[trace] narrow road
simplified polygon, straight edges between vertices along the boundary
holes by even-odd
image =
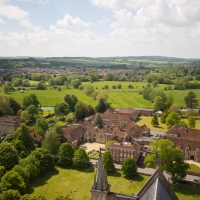
[[[151,176],[155,171],[155,169],[151,168],[144,168],[138,167],[138,173],[149,175]],[[195,179],[199,180],[200,177],[192,175],[186,175],[186,176],[185,180],[190,181],[193,179]],[[99,160],[90,159],[90,160],[94,166],[98,161]],[[114,164],[116,169],[121,169],[121,164]],[[164,174],[167,180],[171,177],[169,174],[165,173]]]

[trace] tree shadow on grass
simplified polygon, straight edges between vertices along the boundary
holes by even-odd
[[[121,173],[116,170],[117,171],[108,172],[107,175],[110,176],[117,177],[121,177],[123,175]]]
[[[195,198],[195,196],[196,196],[200,197],[200,189],[199,187],[192,184],[182,183],[174,183],[171,185],[175,193],[183,194],[183,195],[187,196],[191,196]]]
[[[144,177],[141,175],[140,174],[136,174],[136,175],[129,177],[125,177],[127,180],[140,182],[144,180]]]
[[[48,172],[42,176],[41,176],[38,178],[31,181],[30,180],[30,185],[27,186],[27,190],[26,193],[29,194],[33,193],[34,192],[34,188],[45,185],[50,178],[54,176],[59,174],[59,172],[55,167],[54,169]]]

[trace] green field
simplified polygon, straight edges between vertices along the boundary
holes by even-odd
[[[90,199],[90,194],[89,190],[92,186],[95,172],[92,167],[81,172],[74,169],[67,169],[57,168],[53,171],[48,173],[40,179],[33,181],[27,191],[28,194],[39,195],[43,195],[49,200],[53,200],[57,196],[70,194],[74,200],[86,200]],[[141,188],[149,178],[150,176],[138,175],[131,179],[134,181],[130,184],[130,180],[123,178],[120,171],[113,172],[115,173],[108,174],[108,181],[111,185],[111,192],[115,192],[127,194],[133,194],[131,193],[137,194]],[[196,187],[192,185],[186,184],[177,184],[172,186],[174,190],[180,200],[200,200],[200,190]],[[78,191],[76,192],[73,191],[78,189]]]
[[[152,108],[153,104],[149,101],[143,98],[143,97],[140,93],[147,84],[146,82],[130,82],[108,81],[93,82],[95,83],[84,82],[81,84],[86,85],[91,84],[97,91],[106,93],[108,96],[108,103],[110,103],[111,107],[116,108],[139,107],[148,108]],[[71,88],[67,89],[63,87],[61,91],[55,89],[51,89],[48,86],[47,90],[26,90],[25,93],[19,93],[19,91],[15,91],[15,92],[8,94],[13,97],[21,104],[23,97],[31,93],[35,93],[40,101],[42,106],[53,106],[57,103],[63,101],[63,97],[67,94],[73,94],[77,96],[80,101],[87,103],[93,106],[97,105],[96,101],[90,97],[86,95],[80,90]],[[172,94],[174,98],[174,103],[181,107],[185,107],[184,98],[190,90],[175,90],[165,91],[164,88],[167,85],[161,84],[155,89],[158,90],[163,90],[167,94]],[[200,89],[193,90],[196,94],[200,103]],[[117,86],[119,84],[123,85],[121,89],[113,89],[112,86],[115,85]],[[127,85],[132,85],[135,89],[129,89]],[[104,85],[108,85],[108,89],[103,89]],[[3,88],[0,88],[0,92],[3,93]]]

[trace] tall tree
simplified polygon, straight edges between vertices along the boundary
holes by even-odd
[[[188,126],[190,129],[194,129],[195,127],[196,121],[195,117],[191,116],[188,118]]]
[[[122,165],[122,171],[124,176],[127,177],[131,177],[137,174],[137,165],[134,159],[135,158],[127,157],[126,157],[123,162]]]
[[[22,141],[22,145],[23,144],[25,148],[26,154],[27,155],[33,150],[35,149],[34,140],[31,136],[30,133],[30,128],[24,124],[21,124],[19,128],[13,133],[13,140],[18,140]]]
[[[73,161],[74,153],[75,152],[74,148],[70,143],[66,142],[62,144],[61,145],[59,149],[58,154],[58,156],[57,154],[58,159],[57,163],[60,165],[65,167],[68,166],[72,165]]]
[[[78,101],[78,98],[74,95],[66,94],[64,97],[64,101],[68,104],[71,111],[72,112],[76,111],[75,110],[75,107]]]
[[[103,158],[102,156],[103,160],[104,166],[107,171],[114,171],[115,169],[114,163],[113,162],[113,158],[110,152],[108,151],[107,151],[103,154]]]
[[[198,105],[198,100],[196,94],[192,91],[191,91],[186,95],[188,96],[185,96],[184,100],[187,107],[188,108],[196,108]]]
[[[21,176],[16,172],[12,170],[10,171],[8,171],[2,178],[1,182],[1,186],[2,190],[7,190],[11,189],[13,190],[17,190],[21,193],[19,194],[24,194],[26,189],[26,185],[23,180]]]
[[[81,169],[81,168],[85,168],[87,165],[89,161],[89,158],[85,150],[86,149],[80,148],[76,150],[74,156],[73,161],[73,165],[78,168]]]
[[[166,105],[162,97],[160,96],[156,96],[154,99],[153,108],[156,110],[164,110],[166,106]]]
[[[64,102],[60,102],[62,103],[57,103],[54,107],[54,111],[57,116],[63,117],[64,115],[68,115],[70,113],[70,109],[68,104]]]
[[[98,102],[97,106],[96,107],[96,111],[100,113],[102,113],[106,111],[107,107],[105,102],[103,98],[101,98]]]
[[[174,147],[174,144],[169,140],[168,140],[162,139],[164,140],[159,140],[150,144],[149,146],[153,154],[148,155],[145,159],[145,161],[144,161],[147,167],[154,167],[159,166],[162,171],[166,171],[167,173],[171,175],[172,179],[173,180],[177,178],[183,178],[186,176],[186,172],[189,167],[189,164],[185,163],[184,158],[179,148],[178,147]]]
[[[88,112],[86,104],[85,104],[81,102],[77,103],[75,110],[75,111],[74,115],[76,120],[79,121],[77,120],[81,120],[88,116]]]
[[[99,113],[97,113],[94,120],[94,124],[100,128],[104,127],[103,126],[103,121]]]
[[[3,200],[21,200],[20,194],[18,190],[6,190],[8,191],[3,191],[0,195],[0,199]]]
[[[54,155],[54,157],[57,153],[61,144],[59,135],[55,132],[50,130],[51,131],[48,131],[45,135],[45,137],[42,143],[42,147],[43,147],[51,151],[52,155]]]
[[[31,105],[35,105],[37,109],[38,107],[38,106],[40,103],[37,98],[36,94],[33,93],[29,95],[24,97],[22,101],[22,106],[26,108]]]
[[[174,112],[171,112],[167,117],[165,121],[166,124],[168,128],[171,128],[173,125],[178,124],[178,123],[180,120],[179,116]]]
[[[11,144],[7,142],[4,142],[0,144],[0,166],[4,166],[6,170],[10,170],[14,165],[18,163],[18,155],[17,151],[12,144]]]
[[[154,126],[158,126],[159,124],[158,119],[156,115],[156,114],[155,112],[151,121],[151,124]]]

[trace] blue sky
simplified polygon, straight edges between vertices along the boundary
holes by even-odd
[[[154,55],[193,58],[200,58],[200,0],[0,0],[0,56],[41,56],[48,57],[52,56],[56,57],[69,56],[88,56],[92,57],[113,56],[147,56]]]

